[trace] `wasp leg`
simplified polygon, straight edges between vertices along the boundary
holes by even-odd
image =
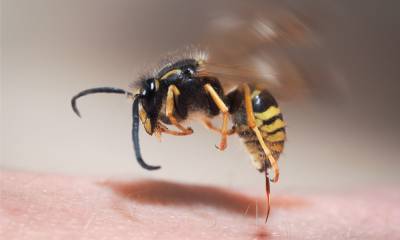
[[[212,124],[212,122],[207,119],[203,119],[203,123],[206,128],[216,132],[219,133],[221,133],[221,130],[216,127]],[[229,130],[227,132],[227,136],[232,135],[236,133],[236,129],[234,126]]]
[[[168,129],[169,128],[160,122],[158,122],[158,129],[160,133],[164,133],[176,136],[184,136],[191,134],[191,133],[188,134],[188,133],[180,131],[176,131]]]
[[[264,152],[267,156],[270,163],[272,167],[274,172],[274,177],[270,180],[273,182],[277,182],[279,178],[279,168],[276,160],[269,149],[266,145],[263,139],[262,135],[260,131],[256,125],[256,123],[253,110],[251,98],[251,92],[249,87],[247,84],[243,84],[244,99],[247,118],[247,125],[253,130],[256,135],[259,142]],[[267,169],[264,170],[267,171]]]
[[[180,95],[180,92],[178,88],[174,85],[170,85],[168,89],[166,103],[166,115],[172,124],[182,131],[178,134],[176,135],[189,135],[193,133],[193,131],[190,127],[186,128],[179,124],[175,117],[173,116],[174,106],[174,99]]]
[[[222,115],[223,120],[221,129],[219,131],[221,135],[221,139],[220,144],[216,147],[220,150],[224,150],[227,146],[227,141],[228,129],[227,131],[228,124],[229,110],[228,108],[211,85],[209,84],[204,84],[204,89],[208,92],[215,103],[221,112],[222,112],[223,116]]]

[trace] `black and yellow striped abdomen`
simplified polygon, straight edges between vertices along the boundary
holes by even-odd
[[[286,138],[285,123],[283,119],[282,114],[274,97],[266,90],[262,90],[252,89],[252,104],[257,127],[258,127],[263,137],[264,142],[270,150],[275,159],[277,160],[283,150],[285,138]],[[271,167],[267,157],[253,130],[247,126],[246,112],[243,102],[241,106],[233,115],[233,120],[236,126],[236,130],[246,147],[249,153],[251,154],[253,163],[259,171],[263,171],[266,163],[267,168]]]

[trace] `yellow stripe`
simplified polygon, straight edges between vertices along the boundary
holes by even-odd
[[[261,129],[261,131],[265,131],[269,133],[273,132],[278,129],[285,127],[285,123],[279,118],[277,119],[271,124],[262,126]]]
[[[169,77],[174,74],[180,74],[182,71],[179,69],[175,69],[173,70],[172,70],[168,72],[161,77],[161,80],[167,79]]]
[[[259,127],[263,125],[263,121],[259,119],[255,119],[256,123],[256,126]]]
[[[272,118],[280,114],[281,113],[279,108],[275,107],[276,106],[271,106],[265,111],[261,113],[254,113],[255,117],[262,120],[267,120]]]
[[[285,133],[282,131],[280,131],[272,135],[270,135],[267,137],[267,141],[272,142],[276,142],[285,140]]]

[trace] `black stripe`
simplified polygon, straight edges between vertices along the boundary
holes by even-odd
[[[253,111],[259,113],[266,111],[266,110],[272,106],[278,107],[278,105],[275,99],[268,91],[264,90],[260,90],[261,92],[257,95],[252,98]],[[254,92],[254,91],[255,90],[251,91]]]
[[[276,142],[273,142],[272,145],[283,145],[284,146],[285,141],[280,141]]]
[[[276,121],[277,119],[281,119],[283,122],[283,118],[282,114],[278,114],[280,115],[277,115],[267,120],[263,120],[263,125],[270,125]]]
[[[238,135],[240,136],[238,137],[245,138],[253,137],[255,136],[254,132],[250,129],[251,130],[239,131]]]
[[[285,128],[286,127],[282,127],[282,128],[277,129],[272,132],[262,131],[263,132],[267,132],[269,136],[270,135],[273,135],[278,132],[280,131],[284,131],[282,132],[286,133]]]
[[[248,144],[259,144],[259,143],[258,139],[248,139],[243,141],[245,142],[243,143]]]

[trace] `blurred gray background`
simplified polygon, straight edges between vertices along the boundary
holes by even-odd
[[[164,136],[162,144],[141,132],[142,152],[148,163],[162,165],[162,171],[149,172],[141,169],[135,161],[130,137],[131,119],[131,104],[124,97],[103,95],[91,96],[79,102],[83,117],[79,119],[73,113],[70,106],[70,98],[82,89],[99,86],[113,86],[127,88],[144,66],[155,61],[164,54],[196,42],[204,36],[209,20],[224,12],[234,11],[238,5],[233,1],[210,1],[76,0],[1,0],[1,168],[84,175],[119,176],[157,178],[187,182],[253,189],[258,193],[263,194],[264,178],[251,166],[249,158],[237,137],[230,138],[226,152],[218,152],[213,145],[219,141],[219,136],[206,130],[199,124],[193,124],[195,134],[183,138]],[[288,124],[288,140],[286,150],[280,161],[281,181],[272,187],[280,189],[334,189],[399,184],[399,139],[399,104],[400,22],[398,1],[326,1],[279,1],[282,6],[293,9],[307,18],[319,36],[321,54],[328,58],[335,78],[340,80],[342,92],[334,101],[314,99],[298,102],[281,103]],[[265,1],[252,1],[251,4],[269,4]]]

